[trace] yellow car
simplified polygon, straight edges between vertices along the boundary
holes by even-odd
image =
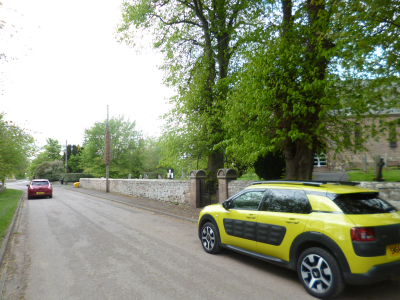
[[[225,248],[232,250],[297,271],[300,280],[308,293],[321,299],[336,297],[344,290],[345,284],[364,285],[400,276],[400,212],[389,203],[379,198],[379,191],[356,187],[353,183],[341,184],[317,182],[271,181],[254,183],[221,204],[207,206],[201,211],[198,222],[198,234],[205,252],[214,254]]]

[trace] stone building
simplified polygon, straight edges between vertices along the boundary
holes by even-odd
[[[400,120],[400,111],[395,109],[385,114],[385,120],[392,124],[387,127],[382,136],[380,136],[363,141],[362,145],[368,150],[360,152],[361,151],[356,152],[349,150],[345,150],[338,154],[336,154],[336,159],[333,158],[334,151],[328,151],[327,156],[328,165],[330,170],[348,170],[352,168],[361,168],[362,164],[362,158],[365,154],[368,167],[373,167],[374,157],[376,155],[380,155],[384,160],[386,166],[400,166],[400,142],[398,141],[400,133],[399,121],[395,125],[393,121]],[[348,133],[348,138],[352,139],[355,144],[357,141],[363,133],[363,126],[367,125],[371,125],[372,121],[371,118],[365,118],[364,123],[357,123],[354,131]]]

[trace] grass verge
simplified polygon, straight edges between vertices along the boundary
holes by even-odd
[[[23,192],[19,190],[7,189],[4,193],[0,194],[0,237],[1,235],[0,243],[0,247],[6,231],[12,220],[20,199]]]
[[[349,181],[373,181],[374,177],[375,177],[374,173],[375,172],[371,170],[367,173],[365,173],[361,171],[348,171],[347,174],[349,177]],[[387,182],[391,182],[400,181],[400,170],[390,170],[386,171],[382,171],[382,176],[385,180]]]

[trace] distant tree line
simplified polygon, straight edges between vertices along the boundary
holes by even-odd
[[[83,173],[90,174],[94,177],[105,177],[105,163],[104,159],[105,147],[105,138],[106,130],[104,125],[97,123],[85,130],[83,146],[77,145],[67,145],[67,151],[62,154],[61,146],[58,141],[50,138],[47,139],[47,143],[30,163],[28,170],[30,175],[39,178],[47,178],[53,180],[59,180],[63,177],[65,172],[70,173]],[[112,117],[109,121],[111,140],[110,178],[128,178],[129,174],[133,177],[139,178],[140,174],[149,173],[161,174],[166,173],[165,169],[159,167],[160,150],[156,138],[144,137],[142,133],[136,129],[136,124],[123,116]],[[67,169],[64,168],[67,161]],[[67,154],[67,160],[64,158]]]

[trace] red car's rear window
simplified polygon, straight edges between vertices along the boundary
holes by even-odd
[[[36,185],[34,186],[39,185],[49,185],[49,182],[47,181],[34,181],[30,184],[32,185]]]

